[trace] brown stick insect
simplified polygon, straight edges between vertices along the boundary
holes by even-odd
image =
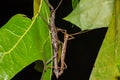
[[[64,29],[58,29],[55,25],[55,15],[56,11],[62,2],[62,0],[60,0],[59,4],[58,5],[54,10],[54,8],[49,2],[49,0],[47,0],[48,5],[50,8],[51,10],[50,17],[49,21],[50,20],[49,26],[51,34],[52,39],[53,53],[53,59],[52,57],[53,61],[53,71],[57,79],[58,78],[59,78],[60,75],[63,74],[65,68],[66,70],[67,66],[65,62],[65,58],[67,45],[68,40],[74,39],[74,37],[72,36],[79,34],[84,33],[87,31],[74,33],[72,34],[68,34],[66,30]],[[59,64],[58,58],[58,54],[59,46],[60,42],[58,38],[58,33],[59,31],[63,33],[64,35],[64,42],[62,44],[62,48],[60,52],[61,52],[60,61],[60,68],[58,64]]]
[[[53,54],[54,55],[53,58],[54,56],[53,61],[54,68],[53,66],[54,70],[53,71],[57,79],[59,77],[59,73],[58,60],[58,41],[59,41],[57,33],[58,32],[56,27],[55,24],[55,15],[56,11],[60,4],[61,4],[62,0],[61,0],[58,5],[54,10],[54,7],[50,4],[48,0],[47,1],[47,2],[49,6],[51,9],[50,17],[50,21],[49,25],[51,33],[52,40],[53,50]]]

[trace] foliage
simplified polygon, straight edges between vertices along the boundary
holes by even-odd
[[[51,61],[48,65],[47,63],[52,57],[53,56],[52,51],[52,46],[50,33],[48,25],[49,21],[50,11],[48,6],[45,1],[46,0],[34,0],[34,14],[32,19],[30,19],[26,16],[22,14],[18,14],[13,16],[5,25],[0,28],[0,80],[9,80],[18,73],[24,68],[33,62],[39,60],[43,62],[44,66],[42,75],[41,80],[51,80],[52,72],[52,68],[48,68],[52,66],[52,62]],[[105,27],[109,26],[105,39],[102,45],[97,58],[95,65],[91,74],[90,80],[116,80],[120,75],[120,61],[119,57],[120,48],[119,50],[120,44],[119,46],[120,41],[119,32],[119,21],[120,17],[119,13],[120,5],[119,7],[120,1],[118,0],[72,0],[73,10],[68,16],[64,18],[66,20],[77,26],[82,30],[87,30]],[[42,67],[43,65],[39,65],[35,67]],[[113,12],[113,5],[114,7],[114,15]],[[108,23],[112,22],[111,23],[111,24]]]
[[[69,21],[77,26],[83,30],[86,30],[99,28],[108,26],[111,19],[112,12],[113,8],[113,0],[80,0],[80,1],[74,10],[65,18],[64,19],[68,21]]]
[[[44,22],[40,16],[40,15],[44,17],[47,19],[49,18],[49,8],[47,6],[44,1],[40,1],[38,10],[36,12],[32,20],[28,18],[24,15],[23,14],[18,14],[12,17],[9,21],[9,22],[5,24],[0,30],[0,80],[10,80],[16,74],[21,70],[24,68],[28,65],[37,60],[42,60],[44,64],[44,70],[43,71],[44,71],[44,74],[42,75],[42,78],[43,80],[50,80],[51,79],[52,69],[48,69],[46,72],[44,71],[45,69],[47,69],[48,66],[52,66],[52,63],[49,64],[49,65],[46,65],[46,62],[52,57],[51,37],[50,37],[50,33],[49,33],[48,25]],[[38,0],[35,0],[36,3]]]
[[[119,80],[120,76],[120,36],[119,38],[120,32],[120,22],[119,24],[120,18],[120,13],[119,15],[120,11],[120,2],[119,0],[115,0],[114,5],[115,5],[114,10],[113,17],[110,25],[103,43],[99,52],[96,62],[94,66],[96,66],[93,69],[92,74],[90,78],[90,80]]]
[[[72,0],[72,5],[73,9],[76,7],[80,0]]]

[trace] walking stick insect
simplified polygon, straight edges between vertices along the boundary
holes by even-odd
[[[47,1],[48,5],[51,9],[50,18],[50,24],[49,25],[51,33],[52,40],[53,50],[53,54],[54,56],[53,61],[54,65],[53,63],[54,67],[54,71],[53,71],[57,79],[59,77],[59,73],[58,62],[58,43],[59,39],[58,41],[57,29],[55,25],[55,15],[56,11],[60,4],[61,4],[62,0],[59,2],[58,6],[54,9],[52,5],[50,4],[48,0]]]
[[[65,71],[63,70],[67,68],[67,65],[65,63],[65,57],[67,45],[68,40],[74,39],[74,37],[72,36],[83,33],[85,32],[80,32],[72,34],[68,34],[66,30],[62,29],[58,29],[55,25],[55,15],[56,11],[60,5],[62,1],[63,0],[61,0],[58,5],[54,10],[54,8],[49,2],[49,0],[45,1],[47,2],[49,7],[50,7],[51,10],[50,17],[49,21],[50,20],[49,26],[51,34],[52,41],[53,51],[53,59],[52,57],[53,61],[53,71],[56,77],[56,78],[60,78],[58,77]],[[64,35],[64,42],[62,43],[62,47],[60,61],[60,68],[58,65],[59,61],[58,60],[58,52],[59,48],[58,50],[60,42],[58,38],[58,34],[57,34],[60,30]]]

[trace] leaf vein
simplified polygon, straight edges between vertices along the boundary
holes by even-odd
[[[8,54],[12,52],[17,46],[23,38],[29,31],[34,23],[38,15],[39,14],[36,14],[30,25],[26,30],[21,36],[18,40],[13,46],[11,49],[3,53],[3,55],[0,60],[2,60],[6,54]]]

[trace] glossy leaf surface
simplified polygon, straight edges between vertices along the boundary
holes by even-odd
[[[24,15],[20,14],[18,14],[14,16],[9,20],[7,24],[6,24],[1,28],[0,29],[0,80],[9,80],[14,76],[20,71],[28,65],[37,60],[42,60],[44,64],[45,67],[44,70],[47,69],[48,66],[52,66],[52,63],[51,63],[47,65],[46,66],[46,62],[52,57],[52,52],[51,39],[48,26],[43,20],[40,16],[41,15],[46,18],[48,17],[49,13],[49,9],[45,3],[44,1],[41,1],[39,5],[39,9],[37,13],[34,16],[32,20],[28,18]],[[44,73],[42,77],[42,80],[51,80],[51,77],[52,69],[49,69],[45,72]],[[45,8],[48,12],[47,12],[43,9]]]
[[[113,8],[114,0],[80,0],[79,4],[78,4],[74,10],[66,17],[64,19],[74,24],[80,28],[82,29],[80,30],[86,30],[99,28],[103,27],[107,27],[108,26],[111,19]]]

